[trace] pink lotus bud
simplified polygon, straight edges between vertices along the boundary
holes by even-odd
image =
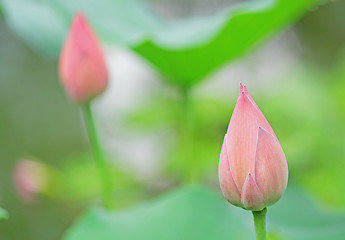
[[[24,160],[19,160],[16,164],[14,168],[13,175],[14,185],[16,189],[22,198],[27,201],[30,202],[34,201],[37,193],[39,193],[43,190],[46,179],[44,168],[40,163],[31,160],[23,159]]]
[[[261,210],[267,206],[272,205],[280,199],[286,189],[288,178],[288,168],[285,156],[278,140],[269,124],[256,104],[249,94],[246,88],[241,85],[238,99],[230,121],[229,127],[225,136],[220,156],[219,169],[219,176],[220,186],[224,196],[231,204],[250,210]]]
[[[77,13],[74,18],[69,32],[62,49],[59,66],[59,72],[62,83],[65,89],[72,100],[78,103],[84,103],[101,94],[106,88],[108,81],[108,74],[107,69],[103,55],[97,39],[81,13]]]

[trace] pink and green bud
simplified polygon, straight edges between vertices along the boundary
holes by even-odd
[[[270,125],[254,101],[249,94],[246,88],[241,83],[239,94],[235,108],[233,112],[227,132],[225,135],[220,157],[219,166],[219,176],[220,186],[224,196],[232,204],[246,209],[256,211],[261,210],[268,206],[273,204],[279,200],[285,191],[288,179],[288,168],[286,158],[278,140]]]
[[[75,102],[80,103],[84,103],[89,101],[100,94],[105,90],[108,83],[108,74],[106,65],[102,51],[97,38],[81,13],[77,13],[72,22],[70,30],[67,36],[61,53],[59,65],[59,72],[62,84],[70,98]]]
[[[13,177],[14,185],[18,193],[25,201],[32,202],[36,200],[36,194],[41,193],[43,190],[47,180],[45,171],[44,166],[37,162],[31,160],[25,159],[20,159],[16,164],[13,171]]]

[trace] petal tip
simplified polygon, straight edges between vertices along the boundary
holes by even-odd
[[[246,179],[242,189],[241,197],[241,201],[245,209],[252,210],[260,210],[264,208],[265,206],[265,201],[262,193],[258,187],[251,173],[249,173]]]
[[[259,138],[262,134],[266,134],[264,133],[268,131],[266,131],[260,126],[258,129],[258,136]]]
[[[77,25],[84,24],[86,21],[86,19],[82,11],[78,11],[78,13],[77,11],[73,18],[73,25]]]
[[[244,88],[244,86],[240,81],[240,92],[242,92]]]
[[[239,95],[240,97],[240,95],[245,93],[245,84],[244,86],[241,82],[240,84]]]
[[[266,136],[266,137],[270,137],[275,139],[277,139],[275,140],[279,142],[272,129],[273,134],[268,131],[262,127],[260,126],[258,129],[258,140],[259,140]]]

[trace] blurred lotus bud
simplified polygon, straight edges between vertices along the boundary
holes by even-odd
[[[108,74],[106,64],[100,46],[96,37],[81,13],[75,15],[61,53],[59,67],[59,72],[62,83],[66,91],[72,100],[78,103],[84,103],[89,101],[103,92],[106,88],[108,81]]]
[[[286,189],[288,178],[288,167],[284,153],[276,136],[266,119],[254,101],[249,94],[246,88],[241,85],[239,94],[235,108],[233,112],[227,132],[225,135],[220,157],[219,168],[219,176],[220,186],[224,196],[231,204],[241,207],[245,209],[257,211],[275,203],[280,199]]]
[[[24,160],[19,160],[16,164],[14,168],[13,175],[14,185],[16,189],[19,194],[25,201],[32,202],[36,199],[36,194],[42,192],[46,180],[44,167],[39,163],[31,160],[23,159]]]

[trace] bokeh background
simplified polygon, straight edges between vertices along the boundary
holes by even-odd
[[[275,131],[286,154],[290,171],[289,184],[298,185],[326,209],[345,209],[345,13],[345,1],[320,1],[303,10],[293,22],[272,32],[243,54],[213,71],[202,81],[188,88],[188,98],[179,85],[166,80],[159,71],[140,55],[124,44],[102,40],[111,77],[109,89],[93,103],[101,137],[110,162],[118,208],[125,209],[141,201],[150,199],[185,182],[198,182],[219,191],[217,176],[220,147],[236,101],[240,81],[244,83]],[[81,213],[90,206],[99,204],[99,188],[79,108],[68,100],[59,82],[57,68],[58,58],[52,54],[44,54],[42,49],[56,48],[55,42],[62,44],[59,38],[51,37],[51,42],[38,40],[46,34],[39,28],[18,32],[18,23],[14,21],[9,9],[18,7],[18,16],[35,21],[50,23],[51,16],[38,12],[27,18],[26,13],[38,10],[28,6],[44,4],[44,0],[18,1],[1,1],[0,41],[0,205],[10,213],[10,219],[0,222],[0,240],[58,240]],[[139,2],[169,22],[176,22],[186,18],[195,18],[196,24],[205,24],[197,16],[212,16],[242,1],[222,0],[151,0]],[[23,181],[34,181],[34,193],[16,188],[15,177],[19,174],[24,174]],[[35,161],[38,166],[24,165],[25,169],[15,175],[15,170],[23,160]],[[102,18],[102,3],[91,15],[91,19]],[[113,7],[124,8],[124,16],[129,8],[124,0]],[[49,7],[59,9],[59,1]],[[32,46],[32,34],[38,45]],[[126,21],[131,22],[133,16],[129,14]],[[189,66],[198,62],[185,64],[187,72]],[[102,29],[109,32],[117,29]],[[59,28],[51,24],[48,28]],[[24,10],[19,6],[26,3]],[[223,51],[228,51],[225,44]]]

